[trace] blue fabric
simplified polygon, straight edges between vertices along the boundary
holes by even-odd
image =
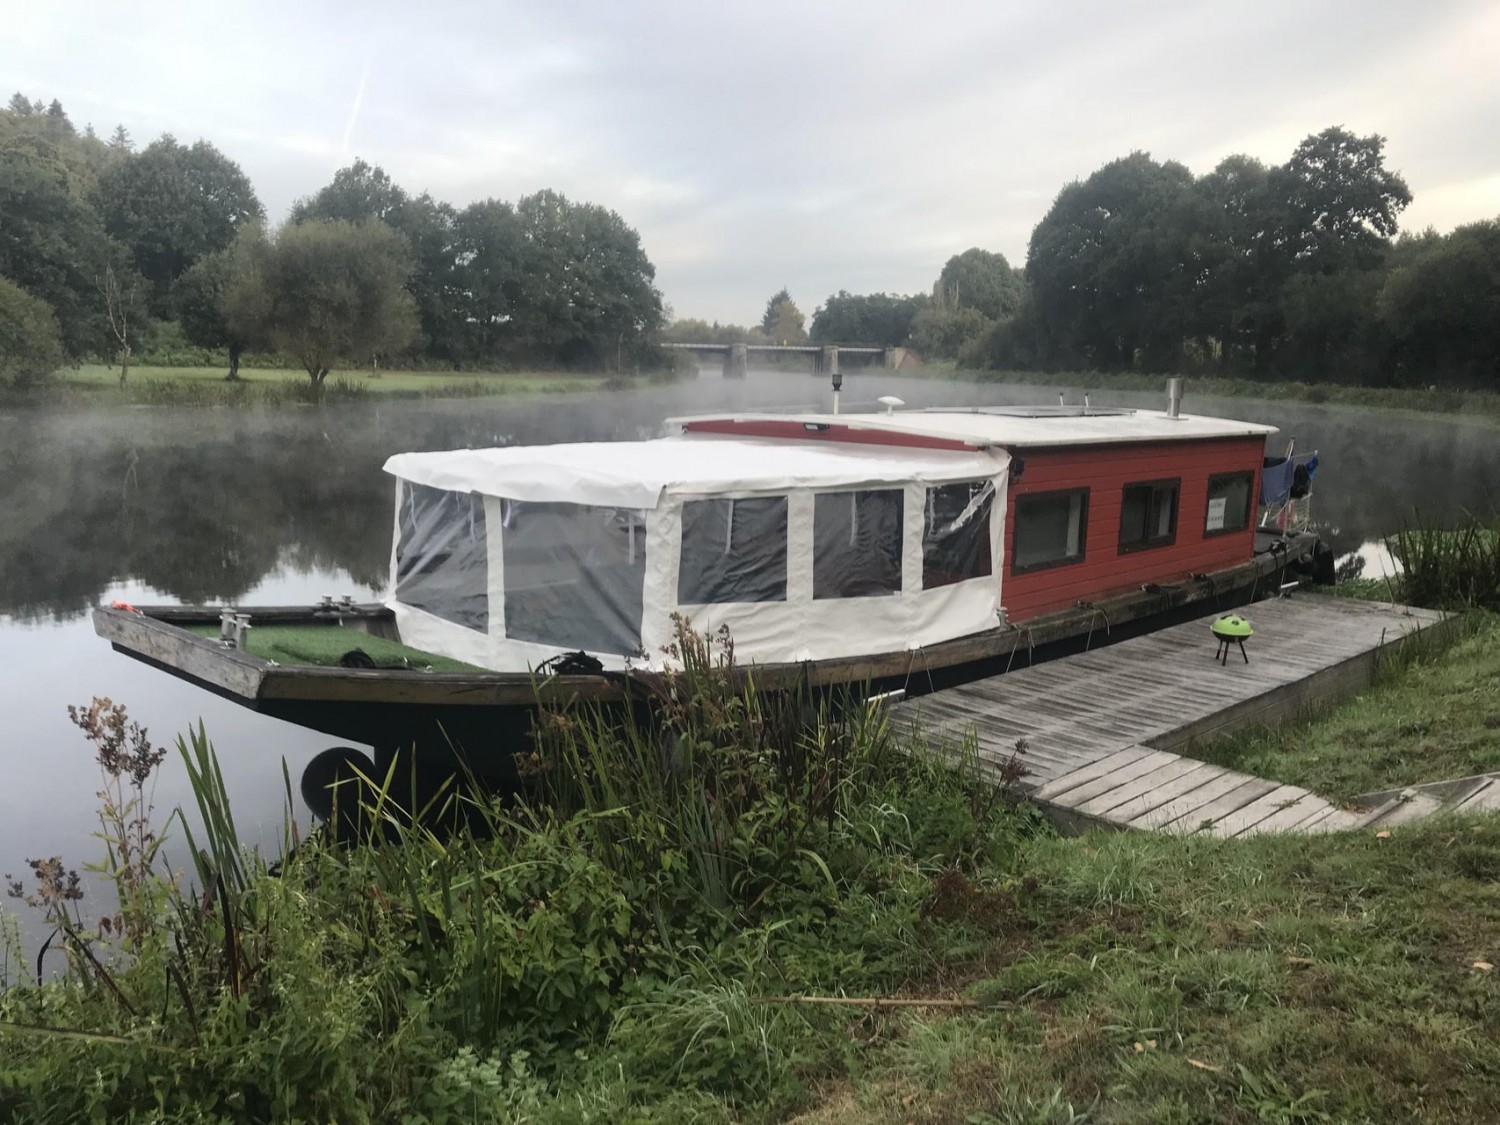
[[[1263,466],[1260,497],[1261,504],[1266,505],[1283,502],[1287,499],[1291,491],[1295,469],[1294,463],[1288,459],[1280,459],[1278,463]]]

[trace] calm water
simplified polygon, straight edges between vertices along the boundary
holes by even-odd
[[[409,449],[652,437],[673,414],[734,406],[826,406],[825,383],[806,375],[765,373],[735,382],[707,373],[694,383],[627,393],[509,402],[405,403],[259,413],[141,408],[102,412],[0,412],[0,849],[0,873],[23,874],[26,858],[61,854],[76,866],[96,858],[100,846],[92,839],[97,771],[87,745],[66,718],[66,706],[102,694],[127,705],[158,742],[169,742],[201,718],[217,746],[244,836],[270,845],[279,837],[283,800],[281,760],[286,759],[294,782],[304,762],[333,740],[242,709],[115,653],[94,635],[86,611],[100,600],[275,603],[308,601],[323,593],[379,596],[389,556],[391,480],[380,471],[387,455]],[[1414,508],[1435,521],[1493,508],[1500,493],[1500,428],[1481,422],[1252,400],[1216,400],[1193,395],[1190,384],[1185,409],[1272,423],[1322,457],[1315,505],[1322,532],[1341,554],[1367,549]],[[912,406],[1054,401],[1056,392],[849,373],[845,380],[845,410],[893,393]],[[169,758],[155,795],[162,813],[189,798],[175,755]],[[1094,395],[1096,403],[1158,407],[1164,395]]]

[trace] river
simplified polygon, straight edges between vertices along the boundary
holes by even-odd
[[[324,593],[379,597],[388,568],[392,480],[380,471],[385,457],[402,450],[653,437],[673,414],[747,406],[827,408],[826,383],[804,374],[761,372],[731,382],[707,370],[699,379],[670,386],[584,396],[379,403],[264,411],[147,409],[0,411],[0,837],[0,874],[26,875],[26,858],[61,855],[74,867],[95,859],[97,765],[65,708],[101,695],[123,703],[158,743],[168,743],[201,719],[218,750],[243,837],[271,848],[280,837],[284,802],[281,761],[285,759],[294,783],[304,762],[332,739],[257,715],[111,651],[93,632],[87,611],[99,601],[283,603],[309,601]],[[1500,433],[1490,421],[1247,399],[1195,397],[1190,382],[1184,410],[1275,424],[1297,447],[1321,452],[1314,511],[1323,536],[1343,555],[1360,552],[1380,565],[1379,540],[1415,509],[1427,520],[1446,521],[1465,511],[1492,511],[1500,491]],[[871,408],[880,395],[897,395],[912,406],[1054,402],[1057,390],[961,383],[853,371],[845,377],[844,409]],[[176,753],[169,755],[154,792],[159,818],[191,797]],[[1165,394],[1094,394],[1095,404],[1160,407]],[[179,868],[188,860],[179,846],[167,856]]]

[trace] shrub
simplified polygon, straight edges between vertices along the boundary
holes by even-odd
[[[680,666],[628,709],[576,708],[542,714],[529,791],[506,803],[467,795],[470,830],[443,839],[391,812],[395,786],[371,784],[369,812],[390,830],[379,845],[346,847],[289,832],[276,865],[241,847],[218,765],[201,727],[178,744],[198,803],[195,829],[180,819],[194,884],[161,872],[148,892],[141,884],[160,844],[141,821],[154,754],[120,755],[146,736],[105,700],[77,715],[101,758],[129,772],[101,825],[111,846],[104,872],[120,891],[129,947],[83,924],[61,859],[43,864],[49,908],[70,952],[61,978],[0,989],[0,1116],[11,1120],[634,1120],[648,1106],[662,1119],[781,1115],[796,1104],[863,1014],[859,1010],[789,1002],[794,996],[885,995],[920,980],[946,955],[994,929],[1016,889],[1014,841],[1029,825],[969,772],[893,742],[880,711],[803,692],[764,695],[735,664],[727,635],[711,641],[682,628],[674,649]]]
[[[4,278],[0,278],[0,386],[26,387],[43,381],[62,365],[64,359],[58,322],[50,306]]]
[[[1401,585],[1404,597],[1414,604],[1441,609],[1461,609],[1478,608],[1500,610],[1500,518],[1485,520],[1471,516],[1460,526],[1451,530],[1405,525],[1388,540],[1388,545],[1402,568]]]

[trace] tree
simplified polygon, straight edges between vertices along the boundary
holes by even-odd
[[[1031,235],[1026,276],[1034,297],[1042,364],[1049,367],[1091,367],[1114,371],[1141,365],[1158,371],[1177,364],[1194,276],[1190,263],[1183,204],[1194,180],[1187,168],[1175,162],[1157,163],[1147,153],[1137,152],[1107,164],[1083,181],[1067,185]]]
[[[1194,183],[1190,205],[1194,217],[1188,255],[1195,282],[1186,332],[1198,338],[1199,346],[1223,368],[1244,364],[1264,370],[1285,327],[1279,293],[1291,269],[1290,258],[1283,248],[1287,208],[1272,192],[1270,172],[1260,161],[1239,154],[1226,157],[1214,170]]]
[[[35,112],[31,102],[23,93],[15,92],[8,103],[8,112],[20,116],[30,116]]]
[[[1286,333],[1278,360],[1280,367],[1307,381],[1355,383],[1375,381],[1379,376],[1383,357],[1376,312],[1376,299],[1386,278],[1382,270],[1348,268],[1329,273],[1306,272],[1293,275],[1282,288],[1281,303]]]
[[[188,147],[166,134],[138,154],[116,163],[101,176],[100,192],[106,229],[130,247],[137,268],[150,286],[152,305],[158,315],[170,314],[170,285],[199,259],[228,246],[241,225],[262,219],[265,212],[240,167],[207,142],[199,141]]]
[[[231,324],[227,311],[227,297],[235,279],[250,270],[257,245],[264,240],[264,231],[258,223],[242,227],[229,247],[200,259],[177,281],[173,291],[173,304],[187,339],[198,347],[227,349],[229,365],[226,381],[237,381],[242,353],[252,342],[250,337]],[[261,318],[246,312],[245,321],[258,322]]]
[[[663,326],[664,312],[661,294],[654,286],[655,269],[641,248],[639,236],[617,213],[594,204],[576,203],[551,190],[523,197],[514,208],[522,239],[513,284],[515,296],[506,328],[506,339],[519,351],[566,364],[599,364],[623,368],[627,353],[638,354]]]
[[[985,335],[995,322],[974,307],[944,307],[934,303],[921,310],[911,322],[911,344],[922,356],[930,358],[956,358],[965,346]]]
[[[778,343],[797,343],[808,339],[804,328],[805,318],[791,297],[788,290],[784,287],[769,299],[761,323],[762,332],[771,340]]]
[[[58,323],[48,305],[5,278],[0,277],[0,386],[24,387],[44,380],[62,365],[64,359]]]
[[[522,295],[521,258],[524,248],[524,236],[519,218],[510,203],[489,199],[473,203],[457,214],[453,226],[453,246],[456,262],[453,286],[460,329],[453,347],[465,361],[488,365],[498,359],[512,342],[511,322]]]
[[[716,321],[711,323],[698,318],[680,318],[672,321],[663,332],[664,338],[672,342],[681,343],[726,344],[749,342],[752,330],[738,325],[720,323]]]
[[[1276,175],[1276,185],[1286,202],[1288,225],[1285,235],[1289,250],[1301,267],[1328,273],[1346,266],[1367,268],[1377,262],[1397,232],[1399,214],[1411,201],[1411,194],[1402,177],[1384,168],[1383,149],[1385,138],[1374,134],[1361,138],[1338,126],[1305,138]]]
[[[101,274],[96,278],[96,287],[103,304],[109,329],[115,343],[120,364],[119,385],[124,388],[128,380],[130,359],[145,317],[142,305],[140,279],[127,266],[117,270],[113,263],[106,263]]]
[[[332,181],[311,197],[297,201],[291,213],[291,222],[296,223],[318,220],[340,220],[353,223],[377,220],[396,227],[399,214],[409,201],[407,193],[379,166],[372,166],[362,159],[356,159],[353,164],[336,172]]]
[[[1023,280],[1010,265],[1003,254],[972,248],[950,258],[945,264],[934,288],[933,301],[940,307],[976,310],[991,321],[1000,320],[1013,315],[1019,306],[1023,289]]]
[[[351,165],[336,172],[332,181],[311,197],[299,201],[293,208],[292,222],[313,220],[382,221],[405,236],[411,246],[415,267],[408,284],[416,303],[428,352],[454,362],[462,358],[464,333],[454,311],[457,303],[455,225],[457,213],[449,204],[438,202],[426,193],[413,198],[381,168],[358,159]]]
[[[417,336],[414,302],[404,287],[412,269],[409,245],[402,236],[381,222],[311,221],[285,225],[274,239],[247,245],[245,266],[231,280],[225,294],[224,307],[230,329],[246,339],[260,341],[295,358],[307,371],[314,387],[320,389],[339,359],[364,362],[405,349]]]
[[[1442,378],[1494,387],[1500,386],[1500,220],[1488,220],[1460,226],[1444,238],[1428,237],[1409,247],[1398,247],[1399,264],[1391,271],[1376,299],[1377,314],[1391,347],[1391,373],[1399,382],[1425,384]]]
[[[0,276],[5,276],[48,305],[57,319],[65,355],[78,360],[108,346],[109,335],[96,286],[106,264],[114,261],[112,246],[94,209],[82,195],[82,181],[73,172],[58,147],[37,136],[22,134],[0,145]]]
[[[814,313],[810,333],[812,339],[831,343],[866,344],[889,346],[905,345],[910,335],[914,318],[927,302],[925,297],[881,294],[857,295],[841,290],[828,298]]]
[[[70,138],[76,135],[76,131],[60,102],[55,98],[49,105],[44,115],[46,128],[49,135],[56,139]]]
[[[125,153],[132,153],[134,149],[134,142],[128,130],[121,124],[117,124],[108,143],[110,148]]]

